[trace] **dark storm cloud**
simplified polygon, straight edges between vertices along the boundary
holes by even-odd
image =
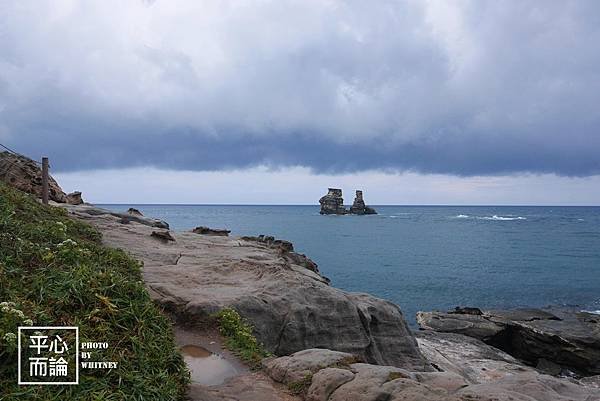
[[[582,176],[600,173],[600,4],[594,1],[554,2],[547,1],[365,2],[280,1],[272,2],[139,2],[135,3],[18,3],[0,8],[0,141],[35,157],[50,154],[54,168],[62,171],[139,166],[192,170],[217,170],[265,165],[272,167],[307,166],[317,172],[336,173],[369,169],[469,175],[527,172]]]

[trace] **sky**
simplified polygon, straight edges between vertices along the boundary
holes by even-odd
[[[331,1],[327,0],[219,1],[156,0],[152,1],[0,1],[0,142],[33,158],[50,156],[52,172],[66,190],[82,190],[86,200],[98,203],[207,203],[314,204],[329,186],[343,188],[348,199],[354,189],[363,189],[368,204],[600,204],[600,1],[507,0]]]

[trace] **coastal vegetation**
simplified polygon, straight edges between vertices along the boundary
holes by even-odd
[[[176,346],[170,321],[152,301],[142,282],[141,264],[122,251],[108,248],[100,243],[101,235],[89,225],[69,218],[63,209],[41,205],[35,198],[0,183],[0,386],[3,400],[31,399],[48,400],[134,400],[149,399],[176,400],[184,397],[189,378],[183,359]],[[62,386],[17,386],[17,326],[39,326],[79,326],[80,342],[99,341],[108,343],[109,347],[98,355],[103,360],[119,362],[117,368],[112,370],[80,370],[80,385]]]
[[[253,329],[251,325],[241,317],[237,311],[231,308],[224,308],[216,314],[220,332],[225,338],[225,345],[252,368],[258,368],[262,359],[269,355],[253,334]]]

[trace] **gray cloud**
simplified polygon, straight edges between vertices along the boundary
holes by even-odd
[[[0,141],[36,157],[43,153],[51,156],[54,168],[62,171],[143,166],[191,170],[218,170],[265,165],[272,167],[305,166],[322,173],[339,173],[371,169],[472,175],[526,172],[581,176],[600,173],[600,46],[600,3],[593,1],[530,1],[378,2],[340,1],[182,2],[160,1],[139,3],[17,2],[0,7]]]

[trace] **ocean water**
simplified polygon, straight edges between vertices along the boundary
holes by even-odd
[[[380,214],[371,216],[320,216],[318,206],[240,206],[218,205],[100,205],[113,210],[122,211],[134,206],[147,215],[167,221],[173,230],[188,230],[199,225],[232,230],[232,235],[252,235],[265,234],[292,241],[297,251],[305,253],[318,264],[322,274],[330,278],[333,286],[349,291],[364,292],[390,300],[400,305],[409,323],[415,325],[415,313],[420,310],[448,310],[458,305],[497,308],[528,306],[572,306],[591,311],[600,311],[600,207],[516,207],[375,206]]]

